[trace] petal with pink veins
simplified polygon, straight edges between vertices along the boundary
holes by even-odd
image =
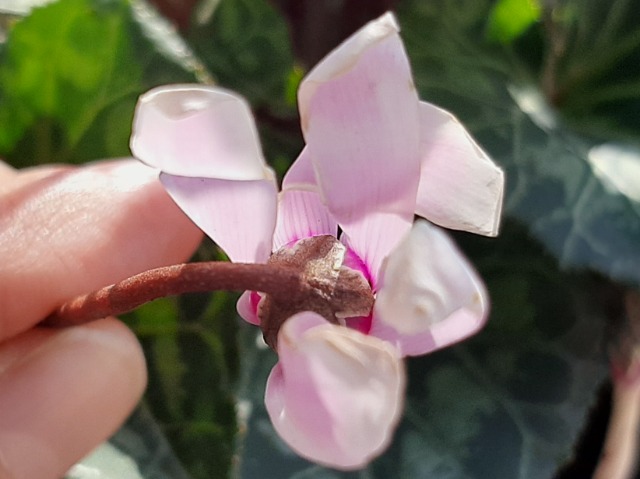
[[[267,383],[265,402],[267,410],[277,432],[296,452],[309,459],[334,468],[343,469],[356,469],[362,467],[387,447],[401,414],[405,383],[403,364],[395,349],[385,342],[340,326],[332,325],[315,313],[305,312],[293,316],[286,321],[279,333],[278,350],[280,360],[271,373]]]
[[[335,220],[330,214],[327,208],[323,203],[316,184],[315,175],[308,151],[306,146],[284,176],[283,183],[283,190],[279,196],[277,225],[274,237],[274,251],[287,244],[304,238],[319,235],[328,235],[337,236],[338,226]]]
[[[410,231],[413,218],[403,218],[398,215],[372,212],[359,221],[353,223],[349,233],[342,236],[341,241],[354,252],[366,267],[365,276],[371,283],[373,290],[377,289],[380,268],[384,260],[406,235]]]
[[[337,224],[321,201],[318,193],[313,191],[304,191],[289,189],[281,192],[279,196],[278,211],[273,247],[275,251],[290,243],[301,239],[319,235],[328,235],[337,236],[338,230]]]
[[[418,221],[409,234],[388,258],[383,268],[383,274],[374,307],[374,318],[370,333],[397,345],[406,356],[424,354],[459,341],[475,333],[485,324],[489,309],[487,292],[479,276],[445,232],[425,221]]]
[[[298,96],[307,153],[310,158],[323,201],[345,232],[352,237],[352,228],[373,212],[394,215],[409,221],[413,216],[420,172],[420,156],[419,103],[406,53],[398,33],[398,27],[392,14],[387,14],[368,24],[326,57],[302,82]]]
[[[257,180],[266,178],[269,174],[263,157],[258,135],[250,108],[243,98],[229,91],[220,88],[201,85],[170,85],[153,89],[141,96],[136,109],[131,140],[132,153],[140,160],[166,173],[182,176],[242,180]]]
[[[497,236],[503,198],[504,178],[502,170],[496,166],[453,115],[428,103],[420,102],[420,113],[422,164],[420,182],[418,191],[416,213],[443,227],[491,236]]]
[[[233,262],[266,262],[272,250],[272,238],[276,220],[277,187],[273,179],[267,180],[243,181],[211,179],[207,178],[189,178],[161,173],[160,179],[164,187],[176,203],[191,219],[201,229],[222,248]]]

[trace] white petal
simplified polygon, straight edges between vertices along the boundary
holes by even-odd
[[[317,191],[317,184],[314,170],[308,148],[304,147],[302,151],[290,167],[284,177],[282,186],[283,190],[289,189],[306,190],[310,190]]]
[[[131,148],[134,156],[151,166],[167,173],[180,176],[243,180],[260,180],[268,176],[257,132],[249,106],[242,97],[221,88],[198,85],[170,85],[153,89],[140,97],[134,118]]]
[[[351,228],[360,224],[370,214],[396,215],[404,220],[413,218],[420,171],[420,150],[419,105],[409,63],[393,15],[387,14],[368,24],[326,57],[302,82],[299,92],[299,104],[307,150],[323,200],[332,215],[349,236],[355,236]]]
[[[485,323],[488,313],[488,296],[480,278],[446,233],[424,221],[419,221],[400,245],[388,258],[383,268],[382,284],[378,291],[374,308],[374,320],[370,334],[383,338],[397,345],[406,354],[423,354],[461,340],[477,332]]]
[[[274,180],[243,181],[180,177],[162,173],[160,177],[162,184],[177,204],[191,219],[199,227],[222,248],[233,262],[265,262],[271,253],[273,233],[276,221],[276,208],[277,188]]]
[[[325,82],[339,76],[349,69],[353,67],[363,53],[373,45],[390,36],[395,35],[401,30],[393,13],[388,12],[377,19],[368,23],[336,48],[321,62],[315,66],[305,78],[298,94],[299,101],[303,106],[309,104],[309,97],[313,96],[317,84]],[[332,58],[328,62],[327,58]]]
[[[361,468],[387,447],[401,413],[405,382],[402,362],[393,348],[385,342],[343,327],[330,324],[316,314],[307,312],[294,315],[284,324],[279,334],[278,349],[280,361],[273,370],[268,380],[265,398],[266,407],[277,432],[299,454],[311,460],[334,468],[345,469]]]
[[[491,236],[497,236],[503,200],[504,176],[502,170],[496,166],[453,115],[428,103],[420,102],[420,111],[422,162],[420,181],[417,198],[416,213],[443,227]]]
[[[400,242],[410,230],[413,218],[402,218],[396,214],[370,213],[359,221],[353,223],[348,234],[342,234],[341,241],[352,250],[366,266],[365,277],[370,280],[373,290],[376,291],[380,274],[380,269],[385,259]]]

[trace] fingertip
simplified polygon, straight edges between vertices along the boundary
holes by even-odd
[[[59,478],[68,468],[115,432],[137,404],[145,388],[147,377],[144,357],[140,346],[132,332],[117,320],[111,318],[76,327],[44,333],[30,331],[19,337],[24,345],[23,355],[9,364],[0,375],[0,477],[23,478]],[[39,336],[31,342],[25,337],[32,334]]]

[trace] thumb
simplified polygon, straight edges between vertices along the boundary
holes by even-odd
[[[55,307],[72,297],[118,281],[142,271],[186,260],[194,251],[202,237],[201,233],[179,209],[164,191],[154,171],[131,159],[91,164],[85,167],[50,170],[40,175],[37,169],[26,172],[3,173],[0,177],[0,307],[0,341],[31,327],[48,315]]]

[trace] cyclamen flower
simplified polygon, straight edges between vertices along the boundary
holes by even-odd
[[[503,190],[503,174],[451,114],[418,99],[407,58],[394,16],[388,13],[359,30],[317,65],[303,81],[297,95],[306,145],[284,179],[279,195],[273,173],[263,158],[256,129],[247,103],[235,94],[215,87],[179,85],[158,88],[141,97],[134,124],[132,151],[142,161],[161,170],[161,181],[176,202],[235,262],[266,262],[272,253],[291,252],[308,238],[341,233],[336,267],[360,272],[376,297],[372,313],[363,316],[335,315],[341,324],[334,324],[316,313],[302,310],[284,322],[277,336],[278,361],[267,382],[265,403],[275,429],[294,450],[313,461],[343,469],[360,468],[387,447],[401,413],[405,381],[401,356],[425,354],[458,341],[478,331],[487,319],[488,305],[486,290],[476,273],[442,230],[422,220],[412,227],[415,213],[434,224],[491,236],[497,233]],[[237,310],[248,321],[259,325],[261,295],[247,291],[240,299]]]

